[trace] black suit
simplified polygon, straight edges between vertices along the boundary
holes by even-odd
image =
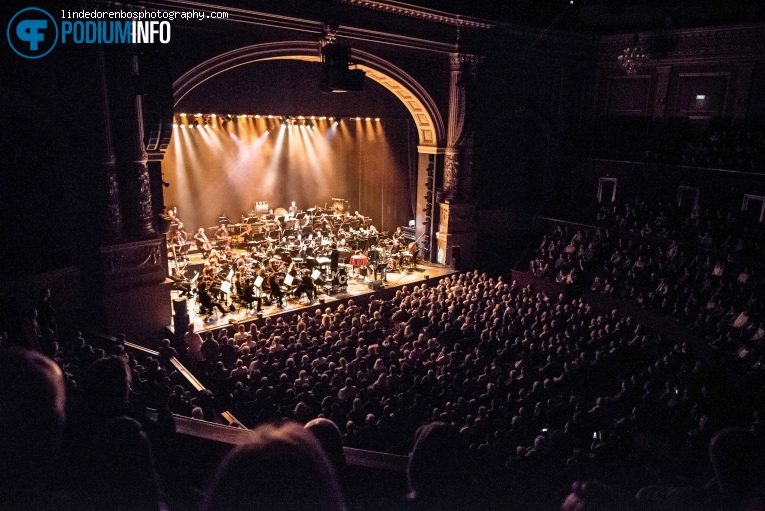
[[[330,254],[330,269],[333,274],[337,271],[339,264],[339,252],[337,248],[333,248]]]

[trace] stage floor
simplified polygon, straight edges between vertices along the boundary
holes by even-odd
[[[263,317],[295,312],[304,309],[314,309],[320,305],[320,300],[324,300],[325,305],[351,298],[381,292],[369,288],[365,279],[354,275],[349,277],[347,288],[342,291],[329,294],[320,293],[317,300],[309,303],[305,298],[301,300],[289,299],[284,307],[274,305],[262,304]],[[190,322],[194,324],[196,332],[200,332],[218,329],[229,324],[254,321],[258,318],[254,310],[237,309],[222,316],[218,310],[215,315],[201,317],[197,314],[196,297],[188,301],[188,313]],[[456,272],[449,268],[420,262],[414,271],[392,272],[387,272],[387,280],[383,282],[382,290],[394,289],[406,285],[415,285],[429,279],[438,279]],[[177,299],[181,292],[174,290],[170,293],[173,299]],[[227,300],[225,308],[230,309],[231,300]],[[174,327],[170,324],[169,329],[173,331]]]

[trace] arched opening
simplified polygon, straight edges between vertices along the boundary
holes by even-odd
[[[172,185],[165,191],[166,205],[177,205],[184,211],[181,215],[190,227],[212,226],[221,213],[227,213],[230,220],[238,222],[241,214],[246,214],[255,200],[268,200],[271,207],[285,207],[296,199],[299,208],[329,205],[336,196],[348,200],[350,208],[372,218],[378,229],[391,231],[418,216],[417,195],[420,166],[418,152],[433,152],[444,137],[443,123],[433,101],[417,82],[399,68],[371,54],[354,51],[354,59],[369,77],[367,89],[363,94],[318,94],[318,84],[303,76],[304,90],[291,82],[297,67],[319,69],[318,47],[314,42],[263,44],[231,51],[208,60],[187,72],[174,83],[174,103],[177,113],[233,114],[237,141],[212,135],[214,129],[202,135],[199,130],[174,129],[174,137],[162,164],[164,179]],[[277,92],[260,86],[257,101],[227,101],[224,97],[252,94],[250,83],[269,80],[281,82]],[[341,99],[341,103],[352,105],[341,114],[345,117],[335,131],[323,120],[343,109],[327,108],[326,98]],[[281,134],[278,118],[282,114],[307,116],[296,129]],[[283,100],[291,95],[313,95],[314,102]],[[302,130],[302,125],[315,113],[315,131]],[[367,107],[360,120],[354,119],[353,105]],[[380,107],[384,113],[379,123],[370,112]],[[203,126],[210,121],[195,117],[194,121]],[[250,104],[260,104],[260,110],[250,108]]]
[[[417,128],[419,145],[435,147],[442,146],[445,135],[445,130],[442,118],[433,100],[424,88],[406,72],[393,64],[370,53],[359,50],[353,50],[353,57],[359,68],[366,72],[368,78],[375,81],[394,94],[404,105],[411,115]],[[194,67],[175,81],[173,85],[174,102],[175,106],[198,85],[219,74],[239,66],[259,61],[275,59],[290,59],[320,62],[318,43],[301,41],[291,41],[259,44],[241,48],[214,57]]]

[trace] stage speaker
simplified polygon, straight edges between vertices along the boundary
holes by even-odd
[[[371,290],[378,290],[382,288],[383,282],[382,280],[373,280],[369,282],[368,283],[368,288]]]

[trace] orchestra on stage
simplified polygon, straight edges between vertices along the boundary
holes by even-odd
[[[255,203],[253,211],[241,216],[240,222],[232,223],[223,213],[216,228],[199,228],[191,238],[173,208],[163,217],[171,224],[167,235],[168,257],[174,262],[170,276],[182,296],[192,297],[196,293],[201,313],[227,312],[226,305],[233,310],[237,303],[251,312],[259,312],[263,304],[268,303],[283,307],[288,299],[312,303],[321,292],[330,294],[347,288],[348,279],[353,277],[384,281],[388,271],[405,271],[415,269],[418,249],[415,241],[407,244],[400,227],[390,236],[385,232],[378,232],[370,218],[348,210],[346,200],[333,198],[332,208],[315,207],[299,210],[294,200],[288,208],[268,209],[264,202]],[[203,270],[192,276],[185,275],[190,253],[199,253],[204,260]]]

